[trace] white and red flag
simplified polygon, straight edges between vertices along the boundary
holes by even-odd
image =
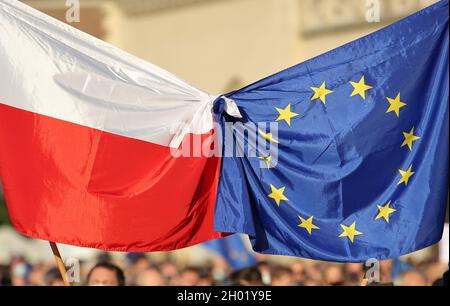
[[[193,138],[204,142],[213,132],[213,116],[211,109],[215,97],[193,87],[169,73],[60,22],[17,1],[0,0],[0,174],[13,225],[20,232],[28,236],[73,245],[119,251],[152,251],[177,249],[223,236],[213,230],[213,217],[220,163],[218,157],[176,157],[176,150],[183,150],[183,141]]]

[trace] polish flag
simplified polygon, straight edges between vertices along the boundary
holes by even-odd
[[[113,251],[157,251],[178,249],[224,236],[213,230],[213,218],[221,159],[213,156],[178,157],[185,143],[209,141],[214,132],[212,103],[217,98],[193,87],[166,71],[130,55],[14,0],[0,0],[0,173],[9,211],[14,227],[26,236],[67,244]]]

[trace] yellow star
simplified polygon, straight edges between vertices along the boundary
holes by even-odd
[[[259,130],[258,130],[260,135],[270,142],[276,143],[278,144],[279,142],[275,139],[273,138],[273,134],[271,133],[264,133],[263,131]]]
[[[387,98],[388,102],[390,103],[390,107],[389,108],[386,112],[387,113],[394,111],[399,119],[400,115],[400,109],[408,104],[401,102],[401,95],[399,92],[395,99],[389,98]]]
[[[322,87],[316,88],[318,87],[311,87],[311,88],[314,92],[314,94],[312,98],[311,97],[311,101],[318,99],[320,99],[324,105],[325,103],[326,105],[326,96],[331,93],[334,92],[326,88],[326,82],[323,82],[321,86]]]
[[[267,166],[267,168],[271,168],[271,163],[272,155],[271,157],[270,155],[266,157],[262,156],[259,157],[260,160],[264,160],[266,162]]]
[[[412,172],[412,164],[408,169],[407,171],[399,170],[398,170],[402,177],[399,182],[398,185],[402,184],[403,182],[406,186],[408,184],[409,180],[414,173],[415,175],[415,172]]]
[[[358,235],[362,235],[363,233],[356,230],[356,222],[352,222],[354,223],[350,226],[349,227],[342,224],[341,225],[343,232],[339,237],[342,238],[347,236],[352,243],[354,242],[354,237]]]
[[[284,109],[276,108],[276,109],[280,115],[279,116],[276,121],[285,120],[288,125],[290,126],[291,124],[291,119],[297,116],[299,116],[300,115],[294,112],[291,112],[291,104],[290,104]]]
[[[283,201],[288,201],[288,198],[284,195],[285,187],[282,187],[278,189],[271,184],[270,186],[271,188],[272,193],[267,196],[275,200],[278,207],[280,207],[280,202]]]
[[[389,217],[392,213],[396,212],[396,209],[390,208],[391,201],[389,201],[385,206],[381,206],[377,205],[379,212],[375,219],[376,220],[383,218],[385,219],[388,224],[389,222]]]
[[[401,146],[402,147],[404,147],[406,144],[411,152],[412,150],[412,146],[414,141],[416,141],[421,138],[415,135],[414,134],[414,126],[411,131],[409,133],[403,132],[403,134],[405,139]]]
[[[373,87],[369,85],[365,84],[365,76],[362,76],[361,80],[357,83],[352,81],[350,82],[354,89],[351,95],[352,97],[358,94],[365,100],[366,98],[366,91],[372,89]]]
[[[303,228],[307,230],[310,236],[312,234],[312,230],[315,229],[317,230],[320,229],[319,227],[313,224],[313,216],[312,216],[308,219],[307,220],[302,218],[301,216],[298,216],[302,223],[297,226]]]

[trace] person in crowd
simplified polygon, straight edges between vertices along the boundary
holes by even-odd
[[[200,271],[200,279],[198,283],[198,286],[215,286],[216,284],[212,276],[212,269],[205,269],[202,271]]]
[[[425,276],[423,274],[416,270],[411,270],[402,274],[396,282],[396,285],[403,286],[426,286],[427,284],[427,280]]]
[[[30,272],[32,268],[32,266],[28,263],[27,262],[24,257],[20,256],[14,256],[11,261],[10,268],[11,284],[14,286],[25,286],[29,285],[28,278]]]
[[[151,263],[149,259],[145,253],[129,253],[127,257],[131,266],[135,272],[139,272],[147,269],[150,267]]]
[[[263,280],[262,279],[262,275],[258,267],[251,267],[233,272],[230,276],[231,285],[238,286],[264,286]]]
[[[345,281],[344,274],[343,266],[338,264],[331,264],[324,270],[323,275],[323,279],[324,285],[333,286],[340,286],[345,285]]]
[[[198,269],[194,267],[187,267],[181,271],[178,278],[175,281],[174,285],[183,286],[198,286],[201,278],[200,273]]]
[[[433,286],[449,286],[449,270],[447,270],[443,275],[442,277],[436,280],[433,284]],[[450,269],[450,265],[449,263],[449,267]]]
[[[169,260],[170,261],[165,261],[160,263],[159,266],[160,271],[164,277],[167,281],[169,283],[175,278],[177,277],[179,273],[178,266],[173,262]]]
[[[0,286],[9,286],[11,285],[11,281],[9,277],[8,268],[8,266],[2,265],[0,265]]]
[[[139,286],[163,286],[167,285],[167,281],[159,269],[155,267],[151,267],[139,272],[136,278],[136,285]]]
[[[123,270],[117,266],[111,263],[107,262],[102,262],[94,266],[88,273],[86,282],[88,286],[125,286],[125,278]]]
[[[438,279],[442,278],[443,275],[446,270],[446,265],[440,262],[432,262],[427,265],[427,266],[425,270],[425,275],[428,281],[428,285],[433,285]]]
[[[291,264],[290,268],[292,272],[293,277],[293,281],[297,284],[303,284],[306,278],[306,271],[304,263],[300,261],[295,261],[295,262]]]
[[[125,269],[124,270],[125,276],[127,280],[127,284],[130,285],[136,284],[137,280],[136,277],[142,272],[146,270],[151,267],[151,263],[146,254],[144,253],[128,253],[126,256],[126,260],[127,264]]]
[[[60,273],[60,271],[56,267],[48,270],[45,274],[44,281],[45,279],[45,285],[48,286],[63,286],[65,285]]]
[[[291,269],[283,266],[278,266],[273,269],[273,271],[271,275],[271,285],[274,286],[286,286],[299,285],[294,283],[294,276]]]
[[[29,274],[29,285],[32,286],[42,286],[46,285],[46,281],[45,280],[46,274],[49,269],[44,263],[39,263],[34,265],[33,265],[32,269]]]
[[[363,264],[359,263],[346,263],[344,266],[345,284],[348,285],[358,285],[360,284],[362,279],[366,276],[364,274]]]
[[[393,260],[389,260],[384,260],[380,261],[380,283],[389,283],[393,282],[392,276],[393,266]]]
[[[317,286],[322,285],[322,280],[323,272],[322,272],[325,268],[324,264],[320,262],[313,262],[309,261],[305,266],[306,277],[304,283],[303,281],[304,286]]]

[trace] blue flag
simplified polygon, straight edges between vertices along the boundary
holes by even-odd
[[[252,266],[254,266],[257,262],[255,256],[249,252],[242,239],[239,235],[232,235],[227,237],[219,239],[208,241],[202,244],[205,247],[210,249],[215,252],[226,260],[229,265],[233,270],[237,270]]]
[[[266,254],[290,255],[321,260],[344,262],[360,262],[372,258],[380,259],[393,258],[435,244],[442,236],[448,189],[448,100],[449,96],[448,1],[442,1],[386,28],[215,100],[214,110],[224,133],[222,169],[215,212],[215,231],[248,233],[254,250]],[[246,154],[229,156],[230,146],[226,132],[231,130],[236,152]],[[258,147],[253,140],[256,130]],[[256,154],[247,154],[253,150]]]

